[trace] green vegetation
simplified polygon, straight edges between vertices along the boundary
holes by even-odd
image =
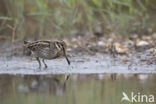
[[[148,28],[154,28],[154,25],[151,19],[154,14],[154,7],[156,3],[155,0],[1,0],[0,7],[0,37],[7,37],[11,36],[12,32],[8,27],[8,25],[13,26],[17,26],[16,30],[16,34],[15,39],[26,39],[31,38],[35,39],[66,35],[71,35],[79,31],[91,31],[95,29],[95,27],[102,27],[102,32],[106,33],[113,32],[121,34],[127,35],[131,32],[140,32]]]

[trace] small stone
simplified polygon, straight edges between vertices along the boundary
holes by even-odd
[[[96,44],[98,44],[98,46],[104,46],[106,44],[102,41],[100,41]]]
[[[138,42],[137,45],[138,46],[140,47],[149,45],[150,44],[146,41],[141,40],[141,41]]]
[[[127,56],[123,56],[121,60],[123,63],[129,62],[128,61],[128,57]]]
[[[114,45],[116,52],[120,54],[124,54],[129,52],[129,49],[124,46],[124,45],[117,43],[114,44]]]

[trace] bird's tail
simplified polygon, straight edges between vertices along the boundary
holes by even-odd
[[[25,40],[24,39],[24,44],[28,44],[29,42]]]
[[[24,40],[23,42],[23,44],[24,42],[23,47],[27,48],[29,43],[31,42],[29,42]]]

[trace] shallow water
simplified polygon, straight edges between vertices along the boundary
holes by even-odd
[[[70,75],[69,79],[67,80],[66,81],[67,75],[0,75],[0,104],[121,104],[121,101],[122,97],[123,97],[122,93],[125,92],[130,98],[130,95],[133,91],[137,96],[137,94],[144,95],[152,95],[156,97],[156,75],[154,74],[93,74],[89,75],[83,74],[72,74],[74,75]],[[123,101],[122,103],[125,104],[129,104],[131,103],[127,101]],[[144,102],[140,104],[147,104],[144,98]],[[156,104],[154,103],[148,103],[151,104]],[[139,104],[137,103],[132,103],[135,104]]]
[[[130,59],[131,61],[124,63],[121,61],[120,57],[116,58],[113,58],[109,55],[105,54],[101,55],[102,54],[98,54],[94,56],[84,55],[86,56],[73,56],[69,58],[71,62],[71,65],[69,66],[64,58],[57,59],[53,60],[46,60],[46,62],[48,66],[49,67],[45,70],[43,64],[41,69],[38,68],[38,64],[37,61],[30,61],[31,59],[31,57],[13,57],[9,58],[3,57],[0,58],[0,74],[38,74],[42,75],[49,74],[64,74],[81,73],[85,74],[96,73],[156,73],[156,65],[154,64],[150,64],[150,65],[142,63],[140,63],[138,58]]]

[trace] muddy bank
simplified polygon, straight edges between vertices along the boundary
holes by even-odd
[[[46,60],[48,67],[47,69],[44,69],[44,65],[43,64],[41,69],[38,68],[38,64],[36,60],[31,61],[31,57],[24,57],[26,56],[20,57],[14,57],[16,56],[5,58],[7,57],[1,57],[0,60],[0,74],[68,74],[79,73],[83,74],[98,73],[156,73],[156,64],[154,63],[146,63],[146,58],[144,54],[136,55],[126,56],[116,55],[114,58],[112,55],[108,54],[104,54],[88,55],[78,55],[72,54],[71,56],[70,54],[71,65],[69,66],[64,58],[61,58],[53,60]],[[124,59],[125,57],[126,59],[126,60]]]
[[[142,49],[139,51],[134,49],[128,48],[129,49],[131,49],[131,51],[127,51],[128,50],[124,48],[118,47],[119,44],[115,47],[106,48],[97,46],[88,48],[82,47],[70,47],[70,45],[68,45],[67,53],[71,62],[71,65],[69,66],[66,61],[65,58],[61,58],[53,60],[46,60],[48,67],[49,68],[45,69],[43,64],[41,69],[38,68],[38,62],[35,60],[31,60],[31,58],[30,54],[26,54],[30,56],[26,56],[25,52],[23,48],[22,43],[16,43],[18,44],[11,45],[7,44],[3,45],[1,45],[0,50],[0,74],[68,74],[79,73],[83,74],[98,73],[156,73],[156,51],[154,47],[149,47],[149,46],[137,48],[135,49]],[[124,52],[123,53],[119,53],[117,52],[119,52]],[[113,49],[118,49],[118,51]],[[124,53],[125,52],[127,52],[129,53]]]

